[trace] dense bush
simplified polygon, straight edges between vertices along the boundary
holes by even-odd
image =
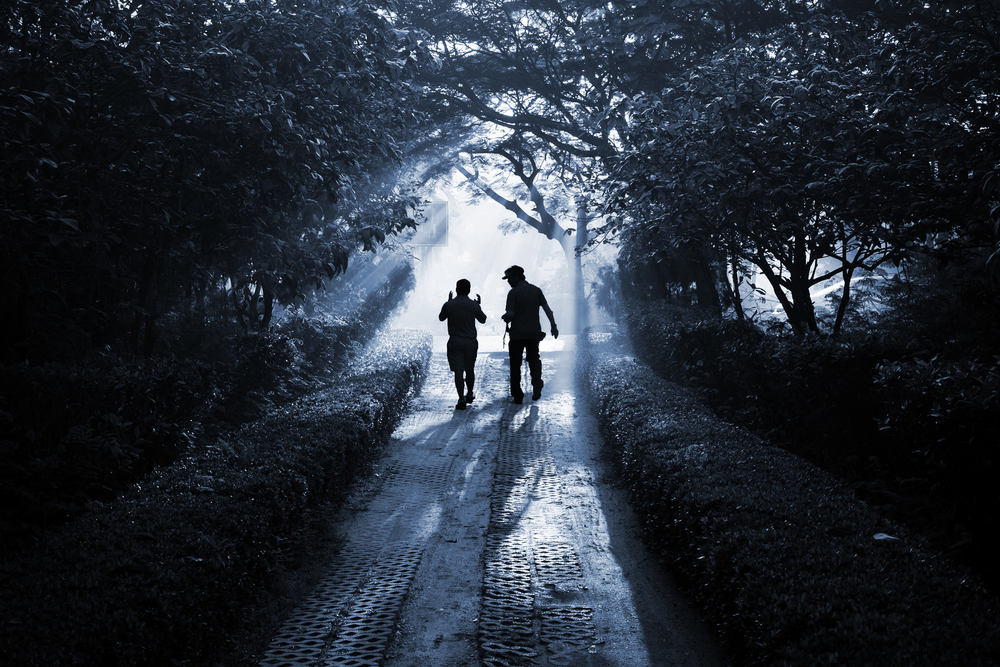
[[[1000,371],[996,360],[988,355],[985,362],[974,357],[988,353],[972,335],[959,342],[954,323],[927,307],[918,315],[935,326],[917,326],[901,309],[867,332],[846,332],[837,338],[782,336],[733,321],[698,319],[665,303],[644,303],[625,317],[637,354],[663,377],[699,389],[709,405],[723,418],[741,424],[849,481],[868,500],[930,538],[936,548],[950,551],[963,562],[972,565],[992,589],[1000,591],[1000,575],[994,567],[1000,512],[1000,497],[995,492],[1000,436],[996,415],[1000,400]],[[933,357],[922,345],[945,351]]]
[[[259,416],[270,405],[287,401],[309,389],[315,389],[295,362],[297,351],[288,336],[280,331],[256,334],[205,336],[206,354],[141,358],[105,352],[74,362],[55,361],[33,366],[24,363],[0,368],[0,499],[0,528],[6,549],[16,545],[24,537],[78,515],[89,501],[106,501],[157,466],[174,460],[204,429],[211,433]]]
[[[6,665],[141,665],[212,664],[224,650],[226,633],[240,620],[241,610],[265,587],[286,552],[294,549],[311,512],[324,503],[337,500],[355,475],[372,461],[406,410],[409,396],[421,385],[431,349],[430,336],[416,332],[397,332],[379,337],[333,387],[310,394],[223,439],[200,439],[178,462],[158,470],[115,503],[92,507],[85,516],[43,536],[38,546],[0,564],[0,618],[4,618],[0,647]]]
[[[158,356],[144,358],[107,349],[78,360],[0,366],[0,553],[18,548],[47,528],[79,515],[90,501],[106,502],[158,465],[172,462],[199,434],[218,435],[304,395],[329,385],[391,314],[402,293],[412,288],[412,269],[404,263],[378,288],[337,320],[297,315],[285,318],[268,331],[250,334],[224,322],[175,315],[165,318]]]
[[[942,543],[981,572],[992,589],[1000,592],[1000,574],[996,568],[996,554],[1000,544],[1000,496],[997,492],[997,477],[1000,470],[1000,357],[985,361],[919,356],[884,362],[875,368],[872,393],[878,410],[877,446],[872,446],[880,467],[890,469],[896,481],[886,489],[875,487],[881,502],[893,506],[901,517],[916,524],[934,536],[944,536]]]
[[[170,460],[198,434],[205,414],[204,401],[212,386],[209,370],[203,364],[179,362],[175,359],[129,360],[103,353],[81,363],[54,362],[38,366],[23,365],[0,367],[0,471],[0,535],[8,547],[19,533],[32,526],[44,528],[79,513],[90,500],[108,500],[125,484],[131,483],[154,465]]]
[[[949,456],[949,443],[956,434],[963,434],[968,441],[977,445],[976,450],[984,450],[1000,443],[1000,422],[996,419],[1000,406],[1000,356],[988,362],[969,359],[949,360],[934,356],[928,359],[919,357],[904,361],[885,361],[876,368],[874,383],[881,401],[881,428],[883,432],[903,432],[907,438],[917,435],[915,449],[925,456],[941,459]]]
[[[830,475],[785,450],[766,445],[746,431],[719,420],[688,391],[655,375],[650,368],[602,343],[591,348],[585,362],[592,400],[609,450],[620,467],[651,546],[681,576],[693,598],[732,647],[737,665],[928,665],[992,665],[1000,663],[1000,620],[995,603],[975,578],[927,547],[917,535],[880,515]]]

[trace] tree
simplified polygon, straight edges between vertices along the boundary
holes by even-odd
[[[530,212],[520,205],[516,197],[503,195],[481,177],[478,165],[472,165],[472,172],[460,162],[456,162],[455,167],[467,180],[491,199],[512,213],[516,218],[548,239],[558,242],[565,255],[568,269],[568,277],[574,300],[573,306],[575,319],[571,331],[581,331],[585,320],[586,306],[583,297],[582,272],[580,250],[586,246],[588,238],[587,200],[580,195],[574,196],[572,206],[565,206],[565,198],[551,191],[547,193],[539,186],[543,170],[530,144],[516,137],[492,146],[472,147],[466,149],[471,158],[497,158],[493,162],[505,163],[519,180],[533,208]],[[565,228],[558,221],[555,213],[566,214],[567,210],[574,210],[577,227]],[[580,183],[568,183],[564,179],[560,183],[564,195],[566,190],[580,189]],[[554,199],[557,203],[555,207],[551,206]]]
[[[962,2],[887,6],[877,15],[840,16],[818,6],[805,21],[775,30],[765,38],[737,43],[700,63],[660,91],[632,98],[631,134],[618,169],[610,212],[641,246],[656,236],[674,250],[689,242],[706,243],[732,260],[753,262],[771,283],[796,331],[817,330],[808,287],[839,273],[845,284],[833,331],[840,331],[854,273],[904,258],[909,251],[931,253],[941,261],[985,261],[987,283],[1000,263],[1000,234],[997,165],[997,24],[989,7]],[[818,261],[836,264],[829,273],[816,272]]]
[[[755,34],[783,20],[788,12],[800,12],[795,4],[772,3],[766,6],[731,2],[609,3],[552,0],[545,2],[418,3],[413,15],[415,21],[432,14],[437,18],[424,24],[428,30],[436,30],[437,52],[443,67],[428,79],[427,97],[442,107],[469,115],[503,129],[510,138],[535,141],[564,172],[590,175],[581,190],[581,203],[619,158],[620,132],[627,125],[625,110],[630,97],[660,90],[701,58],[741,35]],[[697,253],[688,253],[698,265],[699,287],[704,300],[713,301],[708,259]],[[589,216],[585,206],[578,208],[577,218],[584,222]]]
[[[936,257],[941,264],[987,256],[986,275],[994,290],[1000,273],[1000,177],[997,167],[1000,162],[1000,28],[996,3],[960,0],[953,2],[914,3],[906,1],[886,4],[885,16],[892,21],[893,37],[881,54],[887,65],[882,74],[885,86],[893,91],[883,102],[882,113],[906,119],[913,156],[927,166],[920,181],[914,181],[910,215],[920,223],[914,227],[914,240],[920,242],[924,251]]]
[[[850,293],[850,280],[858,268],[873,269],[907,244],[913,223],[899,214],[912,190],[913,177],[927,168],[912,160],[905,145],[897,140],[902,131],[877,106],[884,92],[865,83],[877,64],[878,40],[864,27],[820,16],[765,43],[739,44],[696,69],[663,94],[636,99],[631,149],[621,162],[613,196],[616,209],[630,207],[641,226],[651,219],[667,227],[669,243],[676,247],[710,244],[722,257],[754,264],[771,284],[795,332],[818,331],[809,288],[838,274],[845,278],[845,291],[835,329],[839,329]],[[832,270],[818,272],[820,259],[837,263]]]
[[[349,253],[409,224],[402,205],[360,214],[352,183],[366,170],[397,157],[393,137],[413,121],[413,91],[406,79],[426,52],[414,35],[396,30],[373,6],[327,2],[186,3],[167,0],[131,6],[121,1],[68,5],[7,2],[0,20],[9,47],[2,52],[0,179],[4,256],[4,306],[21,328],[5,332],[5,347],[24,344],[30,331],[52,331],[34,339],[45,348],[72,326],[88,344],[127,338],[134,349],[152,349],[157,308],[179,302],[190,292],[249,282],[265,303],[293,297],[310,284],[344,269]]]

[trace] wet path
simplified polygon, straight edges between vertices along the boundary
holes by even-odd
[[[436,667],[523,665],[644,665],[711,666],[724,664],[716,645],[636,539],[639,532],[621,491],[612,485],[600,459],[596,425],[575,397],[572,338],[543,344],[545,388],[541,400],[517,405],[508,403],[506,358],[498,339],[483,338],[477,367],[477,398],[467,411],[456,411],[453,381],[443,354],[444,339],[438,339],[426,387],[396,435],[378,480],[352,500],[340,527],[346,544],[313,595],[289,618],[261,665],[374,665]]]

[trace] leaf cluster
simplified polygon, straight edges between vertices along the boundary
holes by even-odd
[[[68,664],[173,665],[183,661],[210,665],[226,656],[228,633],[237,629],[248,606],[259,597],[290,557],[300,550],[312,514],[323,505],[342,499],[352,479],[366,469],[403,415],[410,396],[421,386],[432,346],[427,334],[417,332],[394,332],[373,342],[338,386],[306,397],[225,438],[201,438],[183,458],[136,486],[128,496],[43,537],[39,545],[2,561],[4,585],[0,598],[4,621],[0,643],[7,665]]]
[[[898,665],[995,664],[1000,638],[1000,623],[990,596],[972,576],[932,550],[918,537],[861,502],[837,480],[791,453],[765,444],[744,431],[718,420],[687,390],[658,378],[647,366],[625,355],[609,342],[594,339],[586,360],[590,392],[609,451],[618,461],[651,546],[682,576],[686,587],[732,649],[736,665],[894,664]]]
[[[637,353],[662,376],[695,389],[723,417],[753,430],[855,485],[863,497],[927,537],[934,546],[976,570],[990,588],[997,585],[991,554],[995,552],[997,499],[992,492],[996,458],[996,408],[1000,399],[994,346],[982,344],[991,338],[992,328],[980,329],[960,342],[950,329],[907,323],[900,311],[836,338],[805,339],[769,333],[738,322],[693,317],[681,309],[635,302],[626,307],[623,318]],[[953,303],[948,306],[952,319],[959,311]]]
[[[287,304],[342,270],[356,247],[372,250],[389,235],[413,224],[404,204],[390,192],[377,202],[361,184],[365,173],[399,157],[396,141],[416,119],[409,78],[427,51],[407,32],[399,31],[368,3],[257,3],[189,2],[42,4],[15,0],[0,15],[6,48],[0,55],[0,209],[3,256],[4,306],[16,326],[5,331],[4,349],[15,345],[19,356],[41,356],[57,345],[58,331],[72,325],[81,331],[80,347],[112,343],[128,335],[135,349],[138,329],[197,290],[262,286],[267,297]]]
[[[611,225],[626,246],[656,243],[662,249],[693,243],[711,246],[716,263],[753,263],[771,284],[796,330],[817,329],[808,288],[839,275],[849,284],[855,270],[871,270],[884,262],[896,262],[913,253],[928,253],[943,261],[983,262],[996,241],[995,114],[983,104],[996,96],[995,80],[972,70],[976,67],[995,72],[995,25],[964,6],[953,15],[930,7],[901,27],[889,16],[845,17],[819,7],[802,20],[760,36],[737,41],[696,63],[661,89],[630,98],[629,125],[609,190]],[[957,37],[965,29],[970,39]]]

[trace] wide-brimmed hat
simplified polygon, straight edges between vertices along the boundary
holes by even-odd
[[[514,265],[505,270],[503,277],[504,280],[508,280],[513,277],[524,277],[524,271],[522,267]]]

